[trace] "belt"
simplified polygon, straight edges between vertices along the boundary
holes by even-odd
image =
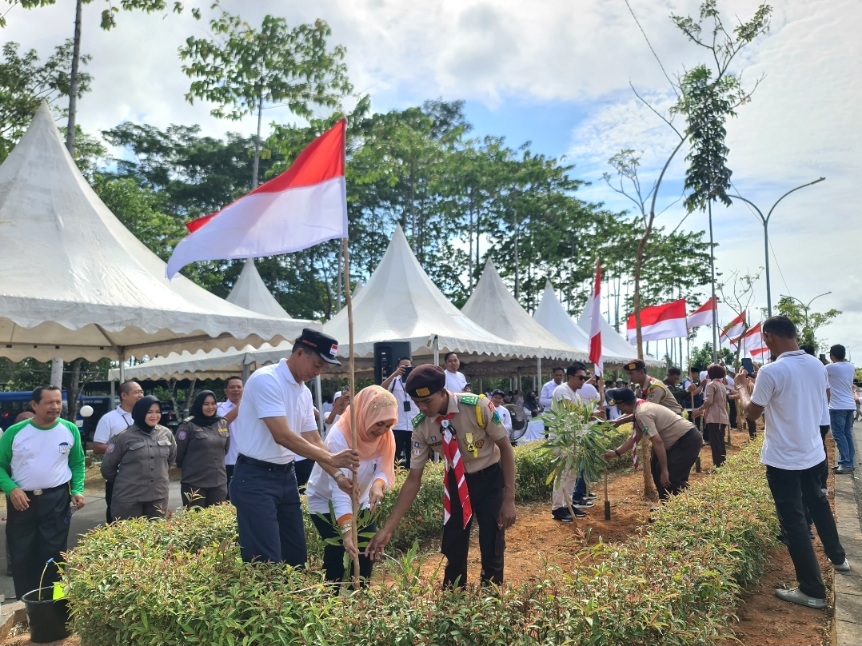
[[[294,469],[294,465],[292,461],[286,464],[278,464],[256,459],[240,454],[237,456],[237,463],[241,463],[260,468],[273,472],[287,472]]]
[[[67,482],[60,485],[53,487],[40,489],[36,489],[28,491],[24,491],[25,494],[35,496],[41,496],[64,488],[68,489],[69,483]]]
[[[500,468],[500,462],[498,462],[493,464],[488,467],[472,473],[465,472],[465,476],[469,479],[469,478],[476,477],[487,474],[493,470],[496,470]]]

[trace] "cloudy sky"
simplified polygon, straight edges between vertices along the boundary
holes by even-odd
[[[624,147],[643,152],[641,179],[652,180],[675,144],[671,131],[637,101],[629,84],[659,105],[667,104],[668,84],[624,0],[409,0],[316,0],[223,0],[222,5],[256,25],[264,14],[282,15],[293,24],[324,18],[333,28],[332,42],[346,45],[351,78],[358,92],[371,94],[375,111],[403,108],[430,98],[463,99],[477,135],[503,135],[512,146],[530,140],[535,150],[576,164],[575,177],[591,182],[581,197],[621,210],[628,206],[601,181],[609,157]],[[752,100],[727,125],[734,189],[767,212],[782,193],[823,176],[827,181],[794,193],[776,207],[769,227],[772,299],[787,293],[819,310],[835,307],[844,313],[819,335],[828,343],[844,343],[862,362],[862,269],[853,262],[862,243],[862,222],[858,214],[862,143],[862,47],[857,36],[862,24],[862,4],[856,0],[785,0],[775,4],[770,33],[744,52],[736,67],[749,87],[761,80]],[[199,123],[207,134],[220,135],[227,129],[253,131],[254,122],[226,123],[210,118],[207,106],[183,101],[189,80],[181,73],[176,51],[187,35],[207,36],[207,22],[196,22],[188,15],[118,14],[118,28],[106,33],[98,29],[98,13],[108,3],[98,0],[85,7],[82,50],[94,57],[87,70],[95,77],[92,91],[80,103],[79,124],[91,133],[127,120],[160,126]],[[714,209],[718,270],[753,274],[764,265],[763,226],[753,211],[742,203]],[[670,75],[701,62],[703,53],[677,33],[669,19],[671,13],[695,15],[699,4],[692,0],[631,0],[631,8]],[[74,1],[57,0],[57,6],[28,11],[0,2],[9,24],[0,36],[47,54],[73,31]],[[684,165],[674,164],[662,195],[660,223],[673,229],[685,215],[676,203]],[[750,19],[758,4],[751,0],[719,0],[727,26]],[[694,213],[682,226],[705,229],[706,216]],[[757,283],[755,306],[766,307],[765,279]],[[272,110],[270,120],[285,121],[290,116]],[[719,318],[729,320],[729,308],[722,306]],[[210,1],[196,3],[207,12]]]

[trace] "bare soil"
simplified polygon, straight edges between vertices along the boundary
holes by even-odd
[[[608,542],[622,542],[632,536],[648,522],[650,508],[656,504],[643,500],[643,474],[639,471],[618,474],[609,478],[608,497],[611,502],[611,521],[604,520],[603,486],[597,487],[596,492],[599,496],[587,517],[572,523],[561,523],[552,519],[549,504],[533,504],[519,507],[517,524],[507,532],[506,581],[516,584],[526,583],[538,577],[547,564],[566,570],[573,570],[585,558],[579,553],[583,547],[601,540]],[[796,586],[794,570],[786,548],[780,546],[772,550],[759,583],[745,593],[740,603],[728,619],[739,641],[727,642],[744,646],[773,646],[783,645],[825,646],[832,643],[832,609],[820,611],[782,602],[774,594],[774,588]],[[425,558],[422,570],[428,577],[435,576],[442,582],[442,555],[432,553]],[[471,581],[478,581],[480,568],[477,532],[473,531],[468,576]],[[710,476],[708,472],[712,465],[710,449],[706,445],[701,452],[702,473],[692,473],[691,482]],[[826,583],[832,596],[832,571],[817,539],[815,543]],[[30,646],[29,634],[25,626],[18,635],[7,638],[0,645]],[[733,445],[727,448],[728,456],[738,451],[748,440],[747,432],[734,431],[732,435]],[[78,636],[72,636],[55,644],[81,644]],[[386,575],[379,581],[385,585]]]

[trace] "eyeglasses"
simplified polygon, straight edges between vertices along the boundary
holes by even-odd
[[[574,375],[574,377],[581,381],[585,381],[589,378],[585,375]]]

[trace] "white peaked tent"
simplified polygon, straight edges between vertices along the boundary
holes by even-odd
[[[588,334],[576,325],[557,298],[550,282],[547,280],[541,301],[533,316],[536,321],[553,335],[565,343],[580,350],[587,355],[590,343]]]
[[[583,361],[588,359],[588,352],[575,349],[560,340],[535,320],[524,310],[505,285],[492,262],[488,260],[475,290],[461,311],[484,328],[503,338],[519,344],[536,348],[538,355],[545,359],[555,359],[573,361]]]
[[[0,331],[0,354],[16,361],[29,356],[43,361],[52,357],[96,359],[104,357],[121,358],[136,354],[166,354],[173,351],[238,347],[282,340],[287,329],[284,321],[250,312],[217,297],[182,277],[169,282],[165,276],[165,263],[139,241],[116,218],[88,185],[63,145],[47,105],[42,104],[23,138],[0,168]]]
[[[507,359],[537,356],[534,350],[502,339],[477,324],[460,311],[443,295],[426,274],[411,251],[403,231],[397,227],[386,253],[370,278],[353,300],[355,355],[361,358],[373,357],[374,342],[409,341],[415,359],[433,357],[435,343],[440,353],[452,351],[466,354]],[[323,326],[323,331],[339,340],[342,357],[346,354],[348,347],[348,317],[345,307]]]
[[[256,267],[254,259],[247,259],[240,275],[226,300],[240,307],[277,318],[291,320],[290,315],[284,310],[265,285]],[[283,335],[292,338],[296,335]]]
[[[637,348],[632,345],[611,326],[606,319],[602,315],[600,323],[601,338],[604,355],[607,357],[616,356],[616,357],[625,356],[629,359],[637,358]],[[588,335],[591,323],[590,316],[591,307],[589,301],[577,321],[576,325]],[[645,355],[644,360],[647,364],[656,366],[665,365],[660,361],[649,355]]]

